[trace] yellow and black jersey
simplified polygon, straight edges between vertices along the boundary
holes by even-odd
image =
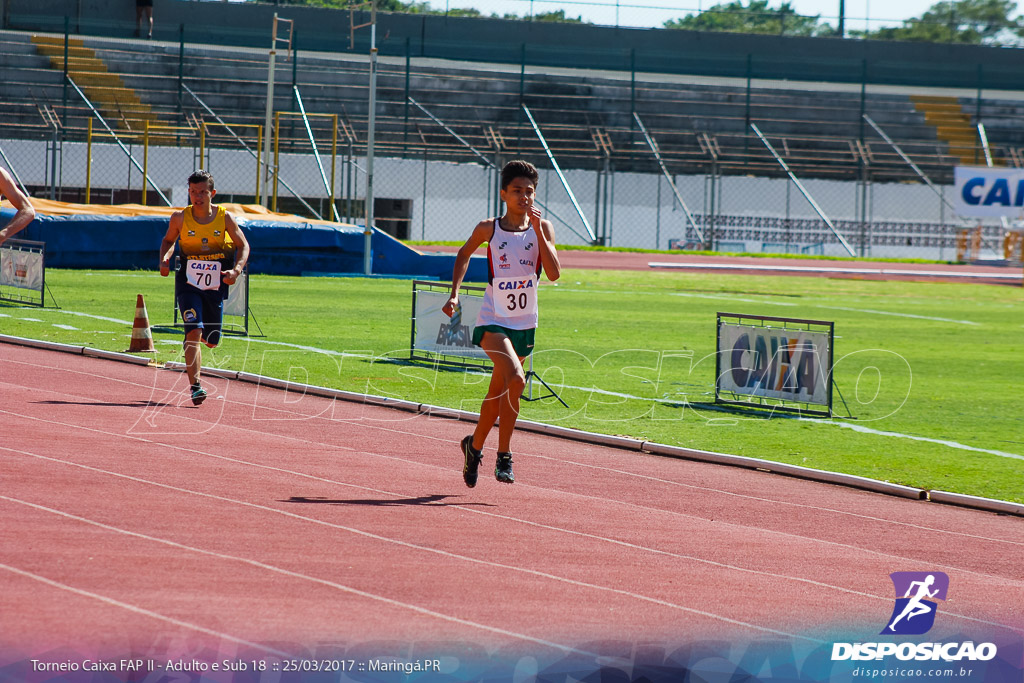
[[[186,273],[187,260],[220,261],[222,270],[227,270],[233,267],[234,261],[235,246],[226,228],[226,210],[222,207],[216,207],[216,213],[209,223],[199,223],[194,218],[191,204],[183,210],[183,223],[178,239],[178,246],[182,262],[178,270],[177,279],[179,286],[187,284]],[[226,285],[222,289],[226,292]]]

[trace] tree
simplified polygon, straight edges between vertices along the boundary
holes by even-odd
[[[827,24],[820,23],[820,14],[812,17],[797,14],[788,0],[776,9],[768,8],[768,0],[750,0],[749,5],[744,6],[742,0],[735,0],[727,4],[718,4],[698,14],[690,14],[682,18],[664,22],[664,28],[700,31],[725,32],[801,36],[821,36],[834,34],[834,29]]]
[[[583,23],[581,15],[576,17],[577,18],[566,17],[564,8],[556,11],[538,13],[533,15],[532,20],[539,22],[551,22],[574,23]]]
[[[851,35],[871,39],[947,43],[984,44],[994,45],[1018,43],[1020,38],[1024,36],[1024,21],[1019,17],[1010,19],[1010,14],[1016,9],[1017,3],[1013,0],[944,0],[933,5],[920,17],[904,20],[902,27],[892,27],[871,31],[852,32]]]
[[[532,15],[532,19],[529,15],[524,16],[520,16],[514,13],[506,13],[503,15],[492,13],[490,18],[518,21],[552,22],[573,23],[584,23],[580,15],[576,18],[566,17],[564,9],[559,11],[544,12]]]

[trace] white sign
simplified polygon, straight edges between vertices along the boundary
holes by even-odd
[[[955,193],[954,204],[957,213],[964,217],[1006,217],[1015,218],[1024,216],[1024,169],[1016,169],[958,166],[954,170]]]
[[[718,352],[720,356],[718,384],[720,390],[737,394],[825,405],[829,404],[827,376],[829,358],[829,333],[792,329],[779,329],[722,323],[720,327]]]
[[[0,286],[10,286],[42,292],[43,286],[43,254],[39,251],[27,251],[19,249],[3,248],[0,254]]]
[[[483,301],[482,297],[461,293],[459,298],[462,309],[462,319],[459,325],[453,330],[450,319],[441,309],[450,297],[447,292],[440,291],[416,290],[414,315],[415,325],[414,350],[465,358],[488,360],[486,353],[479,347],[472,344],[472,332]]]
[[[241,317],[245,318],[247,311],[247,271],[243,270],[236,280],[234,284],[229,287],[228,297],[225,299],[223,307],[223,314]]]

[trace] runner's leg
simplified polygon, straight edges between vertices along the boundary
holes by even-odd
[[[473,438],[473,448],[481,449],[496,419],[499,421],[499,435],[498,452],[509,452],[511,438],[520,411],[520,398],[526,382],[522,364],[508,337],[502,334],[488,331],[483,334],[481,346],[493,363],[492,379],[481,407],[480,416]]]

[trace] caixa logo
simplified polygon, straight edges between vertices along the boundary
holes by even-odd
[[[937,600],[946,601],[950,578],[943,572],[893,572],[890,576],[894,586],[896,597],[895,605],[887,626],[882,630],[881,634],[917,635],[927,633],[933,626],[937,610]]]

